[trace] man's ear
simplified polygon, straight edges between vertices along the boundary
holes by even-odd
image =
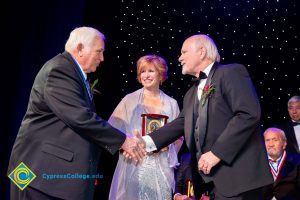
[[[287,145],[287,144],[286,140],[283,145],[283,150],[285,150]]]
[[[207,54],[206,48],[202,47],[201,46],[198,50],[198,51],[200,55],[201,60],[204,60],[202,59],[206,58],[206,54]]]
[[[79,43],[76,48],[79,56],[81,57],[83,54],[82,55],[84,46],[82,43]]]

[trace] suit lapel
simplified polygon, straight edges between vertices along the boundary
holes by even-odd
[[[194,138],[192,133],[194,132],[194,124],[193,124],[195,120],[194,119],[194,107],[197,91],[197,87],[195,83],[194,86],[191,88],[192,92],[190,96],[189,95],[188,99],[189,97],[188,102],[191,102],[185,108],[185,137],[187,145],[191,148],[192,148],[194,142]]]
[[[199,128],[200,133],[199,134],[199,143],[197,144],[200,150],[204,142],[206,134],[207,124],[208,109],[209,101],[209,97],[206,102],[205,102],[203,106],[201,102],[199,105],[199,116],[200,118],[198,126]],[[212,78],[216,69],[217,69],[217,64],[215,63],[212,68],[209,74],[205,85],[210,85],[215,83],[212,83]]]
[[[62,53],[70,62],[71,65],[75,70],[84,88],[84,90],[87,94],[88,97],[89,97],[89,94],[86,87],[84,77],[80,74],[82,73],[78,70],[80,70],[77,65],[77,64],[74,60],[70,53],[69,53],[65,51],[65,52]],[[94,112],[96,109],[94,102],[91,99],[91,98],[88,98],[88,100],[90,102],[91,108]]]
[[[275,182],[274,181],[274,186],[275,186],[283,179],[288,176],[288,175],[291,171],[293,168],[292,163],[293,158],[289,156],[288,152],[286,156],[286,158],[282,166],[282,169],[281,169]]]

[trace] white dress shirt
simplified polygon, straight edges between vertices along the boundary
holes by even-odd
[[[295,126],[293,127],[294,129],[295,135],[297,142],[299,150],[300,152],[300,125]]]

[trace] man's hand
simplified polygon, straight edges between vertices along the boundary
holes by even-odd
[[[145,142],[139,133],[138,130],[135,129],[134,134],[135,135],[134,138],[138,139],[138,144],[140,148],[144,150],[146,146]],[[144,152],[146,153],[145,150]]]
[[[123,154],[126,158],[129,158],[135,160],[136,162],[141,161],[146,154],[145,150],[144,149],[145,144],[142,141],[141,135],[140,137],[137,130],[135,132],[135,137],[133,137],[129,135],[127,135],[127,137],[125,141],[121,147],[124,151]]]
[[[191,198],[186,195],[183,195],[178,193],[178,195],[177,193],[174,199],[175,200],[194,200],[194,198]]]
[[[210,151],[203,154],[202,154],[198,162],[198,169],[202,171],[203,171],[204,174],[209,174],[212,168],[213,167],[219,163],[221,159],[216,156]]]
[[[124,150],[123,155],[127,158],[135,160],[137,163],[137,161],[141,161],[146,154],[146,151],[144,150],[145,146],[145,144],[142,138],[137,130],[135,130],[134,134],[135,136],[133,137],[129,135],[127,135],[127,137],[121,148]],[[127,141],[127,145],[126,143]]]

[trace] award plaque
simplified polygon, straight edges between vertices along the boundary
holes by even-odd
[[[141,115],[142,119],[142,136],[144,136],[158,129],[163,126],[167,123],[168,116],[164,115],[156,114],[143,114]]]

